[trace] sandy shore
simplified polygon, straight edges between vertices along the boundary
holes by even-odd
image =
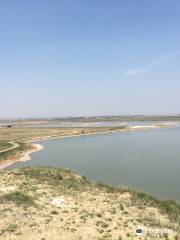
[[[166,123],[164,124],[153,125],[145,126],[130,126],[126,128],[122,129],[109,130],[105,131],[101,131],[85,133],[76,133],[76,130],[73,134],[67,135],[61,134],[63,135],[57,136],[52,136],[52,135],[44,137],[37,137],[29,140],[29,142],[37,142],[46,140],[57,139],[73,137],[84,136],[93,135],[102,134],[118,132],[123,132],[136,131],[142,131],[155,129],[166,128],[173,127],[174,125]]]
[[[130,126],[124,129],[118,129],[98,132],[80,133],[79,133],[75,131],[72,134],[66,135],[63,134],[59,136],[54,136],[52,135],[44,137],[37,137],[29,140],[28,142],[33,143],[31,144],[32,148],[32,149],[25,152],[24,152],[20,158],[16,158],[3,161],[0,164],[0,170],[5,169],[5,168],[18,162],[31,160],[31,154],[38,151],[42,150],[45,148],[40,144],[35,142],[56,139],[68,138],[72,137],[85,136],[91,135],[104,134],[118,132],[140,131],[144,131],[161,128],[168,128],[173,126],[175,125],[169,124],[156,124],[158,125],[140,126]]]
[[[32,147],[32,149],[23,153],[21,157],[16,159],[11,159],[2,161],[2,163],[0,163],[0,170],[1,170],[5,168],[18,162],[26,161],[31,159],[31,154],[38,151],[42,150],[45,148],[40,144],[35,143],[31,145]]]
[[[73,134],[69,135],[53,136],[39,137],[31,139],[27,142],[33,143],[30,145],[34,148],[33,149],[25,152],[23,154],[20,158],[14,159],[5,160],[0,163],[0,170],[7,168],[7,167],[16,163],[19,162],[31,160],[31,154],[35,152],[43,150],[44,148],[45,147],[38,143],[34,143],[36,142],[48,140],[58,139],[82,136],[94,135],[101,134],[110,133],[115,132],[115,131],[104,131],[102,132],[85,133],[81,134]],[[117,133],[117,131],[121,131],[119,130],[116,130]],[[123,130],[125,131],[127,131],[127,130]]]

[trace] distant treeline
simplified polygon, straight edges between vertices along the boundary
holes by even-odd
[[[115,121],[180,121],[180,114],[178,114],[176,115],[133,115],[125,115],[113,116],[115,115],[109,116],[91,116],[87,117],[83,116],[77,117],[64,117],[46,118],[36,118],[20,119],[6,120],[0,120],[0,122],[6,122],[6,123],[10,122],[10,123],[14,122],[19,123],[17,122],[36,121],[58,121],[63,122],[67,121],[76,122],[88,122]],[[10,125],[11,124],[7,125],[10,126]]]
[[[79,122],[77,121],[86,122],[90,122],[107,121],[180,121],[180,115],[176,115],[162,116],[154,116],[136,115],[128,116],[130,115],[126,116],[100,116],[82,117],[74,117],[60,118],[56,118],[52,120],[59,121],[72,121]]]

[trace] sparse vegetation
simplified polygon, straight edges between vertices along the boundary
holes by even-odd
[[[142,192],[138,192],[132,191],[131,197],[133,202],[138,205],[139,204],[147,207],[147,206],[151,207],[155,207],[159,209],[163,214],[168,214],[168,215],[171,219],[173,221],[180,223],[180,205],[178,204],[173,200],[159,200],[156,198],[147,194]]]
[[[7,142],[0,142],[0,151],[4,150],[11,147],[13,145],[11,143]]]
[[[16,192],[11,192],[7,194],[2,195],[0,198],[0,202],[1,204],[3,203],[12,202],[16,204],[17,205],[26,206],[24,207],[33,206],[31,205],[35,206],[35,204],[33,198],[19,191],[14,191]]]
[[[21,154],[31,148],[29,144],[22,142],[18,142],[19,146],[17,148],[10,150],[9,151],[0,153],[0,161],[2,160],[6,160],[12,157],[13,155],[13,158],[19,157]]]
[[[5,149],[11,146],[10,141],[13,141],[19,145],[20,146],[16,148],[5,152],[0,152],[0,161],[5,160],[13,159],[14,161],[22,155],[22,153],[26,152],[28,150],[32,149],[32,145],[29,141],[31,140],[47,138],[52,138],[68,136],[75,135],[87,134],[98,133],[113,131],[121,131],[128,130],[128,127],[124,127],[120,126],[121,127],[88,127],[90,128],[84,127],[77,127],[55,128],[57,127],[49,128],[37,128],[39,127],[32,128],[34,127],[28,128],[27,127],[19,128],[20,127],[8,129],[9,128],[1,128],[0,126],[0,151]]]
[[[69,170],[50,168],[25,168],[20,170],[0,171],[0,235],[3,240],[9,240],[12,235],[14,240],[20,240],[24,239],[33,240],[35,235],[37,240],[44,239],[51,239],[52,233],[54,237],[61,235],[61,239],[66,239],[71,240],[75,235],[77,239],[106,239],[110,240],[127,239],[139,239],[135,235],[135,228],[140,225],[145,229],[150,231],[146,234],[146,239],[149,240],[153,238],[151,231],[153,229],[168,229],[168,239],[178,240],[180,230],[178,217],[179,206],[176,202],[161,201],[145,194],[122,188],[117,188],[95,182],[91,182],[75,173]],[[51,205],[52,199],[63,199],[62,206]],[[167,234],[162,234],[160,239],[167,239]],[[140,204],[145,207],[139,208]]]

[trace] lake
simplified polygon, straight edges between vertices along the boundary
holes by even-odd
[[[123,185],[150,193],[160,198],[173,198],[180,202],[180,127],[163,129],[140,132],[134,132],[92,135],[42,141],[40,143],[46,148],[42,151],[38,152],[32,154],[32,160],[18,163],[8,168],[19,168],[29,166],[51,166],[71,169],[93,180],[97,180],[109,184],[118,186]]]

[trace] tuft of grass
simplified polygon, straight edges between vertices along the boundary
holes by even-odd
[[[12,232],[16,231],[17,227],[17,224],[12,223],[10,224],[9,225],[6,229],[6,231],[11,232]]]
[[[28,195],[18,191],[14,191],[16,192],[7,193],[9,194],[4,194],[4,195],[0,197],[0,201],[1,205],[3,203],[12,202],[19,206],[20,205],[27,207],[32,206],[36,206],[36,205],[33,198],[30,196],[28,196]]]
[[[122,236],[119,236],[117,240],[123,240]]]
[[[108,193],[122,193],[127,192],[127,189],[121,188],[122,187],[117,187],[101,183],[102,182],[95,182],[94,185],[95,183],[95,187],[99,188],[98,189]]]
[[[152,196],[142,192],[131,191],[131,199],[134,204],[138,204],[139,203],[145,206],[148,206],[157,208],[162,212],[160,213],[167,214],[170,218],[171,220],[180,224],[180,205],[173,200],[160,200]]]
[[[16,225],[18,224],[12,223],[10,224],[5,228],[0,230],[0,236],[4,234],[6,232],[12,233],[16,231],[18,226]]]
[[[103,221],[97,221],[96,224],[96,226],[103,228],[108,228],[109,226],[109,224]]]
[[[52,209],[51,214],[56,215],[58,215],[58,212],[54,210],[53,211]]]

